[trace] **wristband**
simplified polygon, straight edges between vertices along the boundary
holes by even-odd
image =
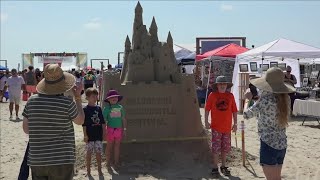
[[[81,100],[81,96],[75,96],[75,98],[73,99],[77,100]]]

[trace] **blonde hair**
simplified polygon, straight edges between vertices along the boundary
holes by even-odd
[[[288,126],[289,114],[289,98],[288,94],[275,94],[275,96],[277,100],[277,107],[278,121],[278,125],[282,128],[286,128]]]

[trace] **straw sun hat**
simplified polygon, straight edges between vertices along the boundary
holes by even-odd
[[[284,75],[283,71],[279,68],[275,67],[268,69],[265,75],[265,76],[259,78],[253,79],[250,80],[250,83],[257,87],[257,88],[261,90],[270,92],[275,93],[291,93],[296,91],[294,87],[284,82]]]
[[[44,71],[44,78],[40,81],[36,87],[38,93],[42,94],[53,95],[61,94],[69,90],[75,86],[76,81],[75,77],[71,74],[63,71],[59,65],[57,64],[49,64],[45,66]]]

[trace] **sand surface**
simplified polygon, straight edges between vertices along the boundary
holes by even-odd
[[[189,154],[177,152],[177,148],[171,152],[174,158],[168,159],[161,161],[147,157],[132,161],[129,159],[123,159],[123,166],[117,171],[113,169],[109,170],[103,168],[104,177],[99,177],[93,164],[92,173],[92,179],[188,179],[211,179],[209,160],[203,160],[202,154]],[[309,121],[305,122],[304,126],[301,126],[302,118],[293,118],[287,131],[288,141],[288,147],[283,169],[283,179],[294,180],[320,180],[320,126],[317,121]],[[1,154],[0,179],[7,180],[13,180],[17,178],[27,143],[29,137],[22,131],[22,121],[9,121],[9,112],[8,107],[9,103],[0,103]],[[220,179],[242,179],[246,180],[265,179],[261,168],[259,164],[259,139],[257,133],[256,119],[252,119],[246,122],[245,136],[246,148],[248,158],[246,167],[241,166],[241,150],[234,147],[229,158],[229,163],[231,166],[232,177],[220,177]],[[82,134],[82,127],[75,125],[77,148],[77,171],[74,180],[89,179],[85,177],[86,171],[84,164]],[[238,132],[238,146],[241,147],[241,141],[240,132]],[[232,146],[235,146],[235,135],[232,138]],[[167,143],[165,148],[170,149],[171,143]],[[20,116],[25,103],[24,101],[20,110]],[[242,118],[239,114],[239,123]],[[203,108],[201,112],[203,115]]]

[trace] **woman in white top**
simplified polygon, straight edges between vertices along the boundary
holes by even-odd
[[[250,80],[251,85],[252,84],[262,91],[260,98],[250,107],[245,107],[243,115],[245,119],[248,119],[254,117],[259,113],[258,122],[258,133],[260,137],[260,162],[267,180],[280,180],[283,161],[286,153],[287,145],[286,127],[287,127],[290,116],[290,99],[288,94],[296,91],[294,87],[284,82],[284,76],[282,70],[278,68],[270,68],[266,73],[265,77]]]

